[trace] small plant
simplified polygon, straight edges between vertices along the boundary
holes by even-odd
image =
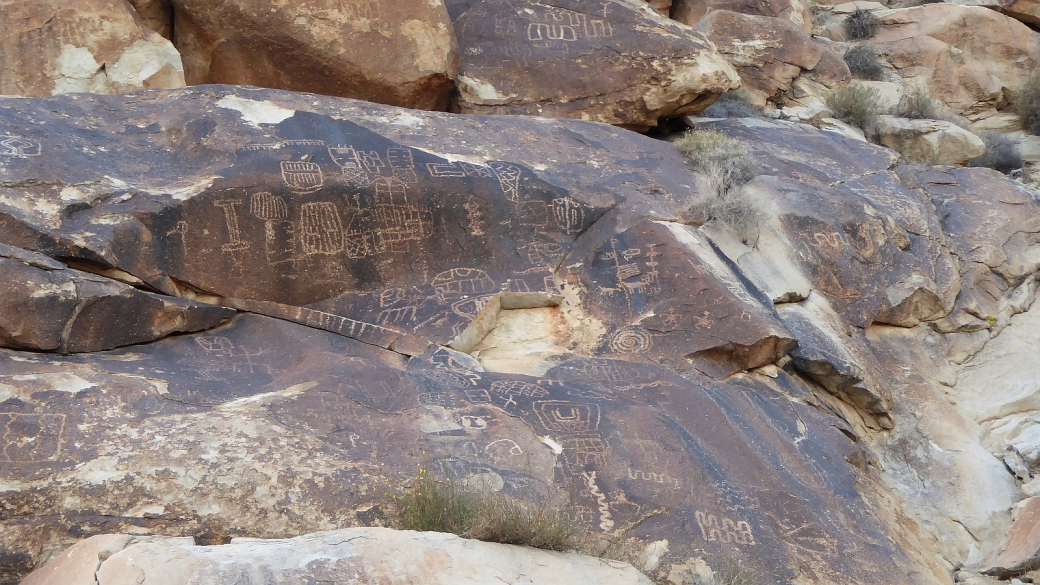
[[[1016,142],[1007,136],[998,132],[985,132],[980,137],[986,145],[986,154],[970,160],[969,165],[973,167],[986,167],[994,169],[1005,174],[1023,167],[1024,161]]]
[[[444,532],[484,541],[528,546],[552,550],[570,550],[576,547],[579,530],[563,509],[548,502],[536,505],[493,492],[486,488],[478,491],[469,491],[453,479],[437,480],[421,467],[409,491],[394,498],[397,510],[397,528],[407,530]]]
[[[868,44],[862,44],[851,48],[844,54],[844,60],[848,66],[852,74],[857,77],[862,79],[874,81],[879,81],[884,78],[885,68],[877,57],[875,52],[872,46]]]
[[[1023,87],[1018,97],[1016,105],[1016,109],[1026,126],[1029,132],[1035,135],[1040,135],[1040,70],[1032,75]]]
[[[825,94],[825,103],[833,111],[836,118],[853,126],[860,128],[866,132],[876,124],[878,117],[882,112],[878,90],[854,83]]]
[[[747,147],[738,140],[727,137],[715,130],[692,130],[676,142],[676,147],[701,173],[697,191],[680,213],[682,220],[690,223],[701,224],[714,221],[735,230],[746,242],[762,219],[762,212],[745,187],[757,176],[758,166]]]
[[[878,17],[874,15],[870,10],[858,9],[846,17],[843,22],[845,34],[847,40],[862,40],[871,38],[875,35],[880,24]]]
[[[712,118],[721,118],[762,117],[762,112],[753,106],[745,95],[739,92],[723,93],[717,101],[702,112],[701,116]]]
[[[926,90],[919,86],[913,86],[906,89],[896,107],[895,116],[911,119],[939,119],[939,109],[936,101]]]

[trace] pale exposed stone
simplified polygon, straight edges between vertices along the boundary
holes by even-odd
[[[972,133],[946,121],[936,120],[914,120],[884,115],[880,118],[875,128],[877,137],[880,143],[901,153],[908,162],[941,165],[955,165],[962,164],[973,158],[983,155],[986,151],[986,147],[982,140]]]
[[[82,92],[113,94],[148,88],[181,87],[185,82],[181,57],[170,42],[142,25],[127,0],[80,0],[70,3],[52,0],[8,2],[0,10],[0,30],[4,30],[4,38],[0,40],[0,94],[34,96]]]

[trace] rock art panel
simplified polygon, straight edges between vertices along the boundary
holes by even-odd
[[[589,256],[569,258],[565,264],[572,265],[581,259],[582,272],[568,284],[585,290],[587,309],[601,321],[613,324],[598,355],[679,364],[689,360],[710,375],[725,375],[774,362],[793,348],[793,340],[772,313],[772,303],[715,250],[705,236],[680,223],[647,221],[613,237]]]
[[[700,112],[724,92],[739,87],[739,77],[704,36],[663,17],[645,5],[615,0],[590,4],[572,0],[546,5],[533,1],[496,0],[489,2],[450,0],[446,2],[458,37],[462,59],[456,108],[462,113],[514,114],[577,118],[640,128],[655,126],[658,118]]]
[[[330,333],[265,317],[245,315],[219,330],[109,352],[35,360],[7,350],[0,351],[0,422],[5,428],[0,472],[7,510],[0,533],[0,559],[8,566],[18,558],[41,562],[40,550],[57,550],[87,535],[134,530],[172,536],[194,536],[199,544],[217,544],[239,536],[273,538],[384,521],[393,488],[415,473],[416,465],[459,480],[497,478],[493,485],[520,498],[545,493],[567,498],[588,531],[633,537],[639,548],[665,537],[671,543],[656,569],[661,575],[705,552],[737,558],[782,581],[808,565],[832,582],[891,582],[890,565],[912,566],[856,491],[856,472],[845,461],[862,461],[862,449],[842,432],[844,422],[813,407],[807,386],[779,370],[777,379],[754,375],[716,384],[694,372],[686,379],[661,366],[610,359],[572,358],[540,377],[488,373],[467,368],[468,361],[445,349],[410,358]]]
[[[176,45],[184,59],[186,80],[190,85],[220,83],[250,85],[345,97],[412,108],[446,110],[459,65],[458,49],[443,2],[419,0],[362,0],[346,2],[341,0],[312,0],[291,3],[272,11],[259,0],[174,0]]]
[[[0,28],[6,32],[0,47],[0,95],[43,96],[66,93],[87,92],[107,94],[128,92],[146,88],[183,87],[185,82],[181,57],[170,42],[142,25],[131,5],[125,0],[79,0],[70,3],[43,0],[30,2],[8,2],[0,12]]]

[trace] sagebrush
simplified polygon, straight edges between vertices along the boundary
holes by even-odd
[[[884,78],[885,68],[878,58],[873,47],[867,43],[850,48],[844,55],[844,60],[848,66],[852,74],[857,77],[862,79],[874,81],[879,81]]]
[[[878,117],[884,109],[880,102],[880,95],[877,90],[860,84],[853,83],[825,94],[825,103],[833,112],[836,118],[869,133],[877,123]]]
[[[973,167],[986,167],[994,169],[1005,174],[1023,167],[1024,161],[1016,141],[1009,137],[998,132],[987,132],[980,135],[986,146],[986,154],[970,160],[969,165]]]
[[[750,100],[743,94],[739,92],[732,92],[722,94],[717,101],[702,112],[700,116],[712,118],[757,117],[762,117],[762,112],[750,103]]]
[[[697,189],[680,212],[680,216],[683,221],[695,224],[715,222],[733,230],[747,242],[765,215],[746,187],[757,176],[758,166],[749,149],[738,140],[726,136],[714,130],[691,130],[675,143],[676,147],[700,173]]]
[[[938,103],[926,90],[919,86],[912,86],[905,89],[898,103],[894,112],[896,116],[911,119],[939,119],[940,112]]]
[[[571,550],[577,547],[580,530],[565,509],[550,502],[544,502],[537,505],[483,488],[474,490],[452,479],[436,479],[421,468],[409,491],[395,496],[397,528],[404,530],[445,532],[484,541],[528,546],[551,550]]]
[[[878,17],[868,10],[858,9],[846,17],[843,22],[843,26],[847,40],[863,40],[871,38],[875,35],[880,24]]]
[[[1019,93],[1016,104],[1016,109],[1029,132],[1035,135],[1040,135],[1040,71],[1036,71],[1025,84]]]

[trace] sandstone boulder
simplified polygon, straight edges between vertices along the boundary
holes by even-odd
[[[87,92],[108,94],[127,92],[145,88],[182,87],[185,82],[181,58],[170,42],[144,27],[126,0],[78,0],[71,2],[49,0],[5,2],[0,8],[0,30],[4,31],[0,44],[0,95],[45,96],[64,93]]]
[[[128,0],[135,10],[144,25],[169,40],[172,40],[173,23],[174,17],[173,7],[170,0]]]
[[[316,582],[408,584],[420,582],[435,585],[473,585],[495,582],[541,585],[565,585],[585,580],[604,585],[652,585],[651,581],[629,564],[570,553],[562,553],[468,540],[442,533],[400,532],[383,528],[359,528],[312,534],[284,540],[237,539],[224,546],[203,546],[160,540],[136,542],[129,537],[110,535],[89,539],[72,547],[67,555],[82,554],[77,548],[94,548],[92,541],[101,538],[123,538],[123,548],[109,545],[106,556],[94,554],[93,565],[85,563],[73,570],[54,572],[48,564],[23,582],[32,585],[71,585],[78,582],[112,585],[160,585],[170,583],[264,585],[275,582],[287,585],[303,585]]]
[[[462,63],[458,80],[457,111],[473,114],[519,114],[578,118],[644,129],[655,125],[660,117],[698,113],[712,103],[720,94],[738,87],[740,82],[735,71],[704,36],[659,15],[649,7],[621,0],[611,0],[592,6],[577,0],[563,0],[548,6],[533,0],[509,1],[448,0],[448,7],[460,44]]]
[[[1040,39],[1027,25],[987,8],[940,3],[879,13],[880,25],[877,33],[871,40],[879,57],[890,63],[904,80],[920,83],[935,97],[960,114],[979,115],[995,107],[1004,108],[1007,102],[1014,102],[1017,93],[1032,73],[1040,64]],[[844,34],[839,21],[826,29],[831,39],[840,40]]]
[[[672,0],[646,0],[648,4],[654,8],[664,16],[669,17],[671,12],[672,4]]]
[[[122,282],[68,268],[63,264],[29,252],[0,244],[0,346],[20,349],[67,352],[97,351],[156,340],[172,333],[193,332],[218,326],[235,315],[233,310],[140,291]]]
[[[789,21],[806,33],[812,33],[814,24],[813,15],[808,3],[801,0],[674,0],[672,11],[672,18],[690,26],[694,26],[710,13],[719,10],[736,12],[744,14],[779,18]]]
[[[1024,23],[1035,26],[1040,25],[1040,5],[1034,0],[954,0],[953,3],[963,6],[979,6],[993,9],[1008,15]]]
[[[347,97],[420,109],[446,110],[458,70],[458,50],[444,5],[441,1],[411,0],[310,0],[288,3],[272,10],[268,2],[257,0],[173,0],[177,48],[183,56],[186,81],[191,85],[218,83],[244,84]]]
[[[741,77],[743,89],[751,94],[760,105],[764,105],[766,99],[779,91],[783,92],[789,89],[792,81],[804,71],[814,69],[822,58],[823,49],[814,43],[811,37],[789,21],[777,18],[744,14],[718,9],[703,17],[696,25],[717,47],[720,52],[737,70]]]
[[[971,159],[985,154],[986,146],[978,136],[947,121],[935,120],[915,120],[881,115],[875,129],[875,135],[880,143],[902,154],[905,160],[911,163],[941,165],[961,165]]]

